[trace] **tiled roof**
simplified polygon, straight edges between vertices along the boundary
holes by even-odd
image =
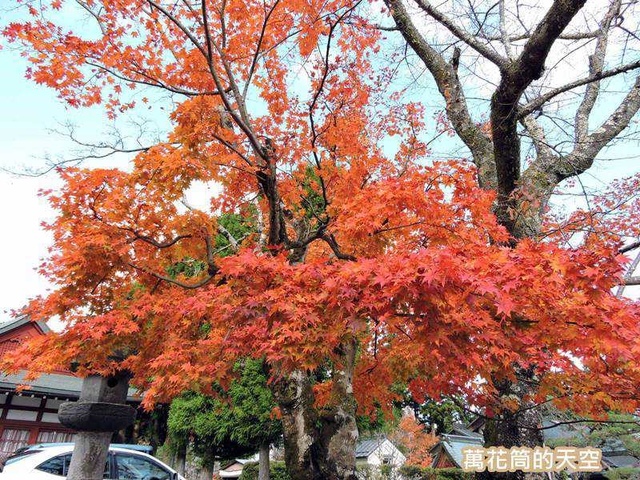
[[[366,458],[385,442],[386,438],[378,438],[374,439],[368,439],[360,441],[356,446],[356,458]]]
[[[462,464],[462,449],[468,447],[474,447],[483,446],[483,441],[482,437],[475,436],[451,435],[442,435],[440,443],[459,468]]]
[[[24,392],[28,394],[33,393],[77,399],[81,391],[83,378],[73,376],[53,373],[49,374],[43,374],[35,380],[31,381],[25,381],[24,378],[25,373],[6,375],[0,374],[0,390],[11,391],[15,390],[18,385],[27,385],[31,387]],[[141,402],[141,397],[136,395],[137,391],[130,387],[128,394],[128,401],[135,402]]]
[[[472,437],[478,438],[482,438],[484,436],[483,435],[477,432],[471,430],[465,427],[461,424],[455,423],[452,429],[452,434],[456,435]]]
[[[21,326],[29,323],[32,321],[28,316],[24,315],[7,322],[0,323],[0,335],[1,335]],[[35,323],[44,333],[48,333],[50,330],[46,323],[41,321],[37,321],[33,323]]]
[[[617,455],[613,456],[603,456],[603,461],[607,464],[613,467],[632,467],[640,465],[640,462],[637,458],[630,455]]]
[[[0,375],[0,389],[9,390],[14,390],[19,385],[28,385],[32,387],[24,391],[27,393],[33,393],[63,396],[71,398],[78,398],[82,387],[82,378],[60,374],[44,374],[35,380],[29,381],[24,381],[24,373],[19,374],[5,375]]]

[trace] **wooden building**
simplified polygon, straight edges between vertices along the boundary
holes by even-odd
[[[75,432],[61,425],[57,417],[58,406],[64,401],[77,400],[81,389],[82,379],[74,376],[71,372],[61,372],[44,374],[35,381],[25,382],[22,374],[12,375],[0,374],[0,457],[5,457],[21,447],[30,444],[44,442],[65,442],[72,441]],[[0,357],[14,349],[26,340],[38,336],[47,334],[50,330],[44,322],[33,322],[24,316],[0,325]],[[30,385],[29,389],[17,393],[16,388],[25,384]]]

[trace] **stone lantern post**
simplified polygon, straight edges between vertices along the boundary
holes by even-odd
[[[79,432],[76,439],[68,474],[67,480],[102,480],[110,442],[113,433],[132,424],[135,418],[136,410],[126,404],[130,375],[126,372],[120,372],[114,375],[107,377],[96,375],[90,375],[83,380],[81,395],[77,402],[66,402],[59,406],[58,418],[62,424]]]

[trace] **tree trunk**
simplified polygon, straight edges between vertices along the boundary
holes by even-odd
[[[183,447],[182,444],[178,449],[176,453],[176,471],[181,475],[185,476],[186,466],[186,462],[187,446],[186,443]]]
[[[259,467],[258,480],[270,480],[270,460],[269,456],[270,452],[270,446],[268,443],[264,443],[260,446],[259,455]]]
[[[214,464],[212,463],[208,463],[204,465],[200,471],[199,478],[201,480],[210,480],[213,478],[214,472]]]
[[[353,375],[355,367],[356,343],[353,341],[340,346],[340,356],[342,360],[342,370],[334,371],[331,400],[328,406],[320,410],[321,425],[320,434],[317,444],[321,458],[326,458],[326,462],[319,462],[322,478],[348,479],[349,480],[356,479],[356,461],[355,452],[358,439],[358,431],[356,423],[356,404],[353,394]]]
[[[314,405],[313,384],[311,376],[301,371],[296,371],[277,384],[274,392],[282,414],[286,465],[292,480],[356,480],[355,449],[358,437],[355,415],[356,406],[352,387],[353,373],[355,365],[356,345],[353,341],[341,345],[338,352],[342,361],[341,370],[333,371],[332,397],[328,405],[316,410]]]
[[[320,477],[316,464],[311,454],[311,447],[315,440],[316,412],[313,407],[314,401],[311,380],[305,372],[295,371],[286,378],[277,383],[274,393],[280,408],[282,416],[285,457],[288,472],[293,480],[313,480]]]
[[[102,480],[104,477],[105,466],[108,455],[108,450],[112,435],[112,432],[79,432],[76,437],[74,449],[69,468],[67,480]]]
[[[500,446],[507,448],[522,446],[532,448],[543,445],[544,437],[540,428],[542,421],[540,413],[534,404],[528,404],[522,401],[535,387],[535,378],[531,371],[516,367],[517,374],[515,382],[503,380],[495,382],[501,396],[520,399],[521,403],[520,408],[514,412],[506,411],[486,422],[484,429],[485,447]],[[483,472],[478,475],[481,480],[542,480],[547,478],[545,473],[515,471],[502,473],[494,472]]]

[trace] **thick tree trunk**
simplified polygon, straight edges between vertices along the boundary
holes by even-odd
[[[355,342],[342,344],[340,353],[343,362],[342,369],[334,371],[331,400],[328,406],[320,411],[321,424],[320,435],[318,439],[317,446],[321,458],[326,458],[326,462],[319,462],[322,478],[349,479],[356,479],[355,470],[356,457],[355,452],[358,436],[358,431],[356,423],[356,404],[353,394],[353,375],[355,367],[356,347]]]
[[[311,449],[316,437],[316,412],[313,407],[314,399],[311,380],[305,372],[295,371],[276,385],[275,396],[278,402],[282,416],[285,457],[285,461],[289,473],[293,480],[312,480],[320,478],[316,463],[312,457]]]
[[[259,467],[258,480],[270,480],[270,460],[269,456],[270,450],[270,445],[267,443],[265,443],[260,446],[259,455]]]
[[[210,480],[213,478],[214,472],[214,465],[213,463],[205,465],[201,468],[199,475],[199,480]]]
[[[484,428],[485,447],[500,446],[508,449],[512,447],[526,447],[533,448],[543,445],[544,437],[540,428],[542,421],[540,413],[534,404],[528,404],[523,400],[535,387],[535,378],[531,372],[515,366],[517,373],[517,381],[513,382],[504,380],[496,382],[500,395],[512,399],[518,399],[521,403],[519,409],[513,412],[505,411],[493,419],[487,421]],[[526,473],[521,471],[500,473],[494,472],[483,472],[477,476],[482,480],[542,480],[547,478],[546,473]]]
[[[275,394],[282,414],[285,452],[285,460],[289,474],[293,480],[355,480],[355,450],[358,434],[355,417],[356,406],[352,386],[353,374],[355,363],[356,346],[354,341],[341,346],[339,353],[342,360],[341,369],[332,372],[334,376],[330,403],[320,409],[315,409],[312,378],[304,372],[296,371],[277,384]]]
[[[112,432],[79,432],[75,441],[74,450],[69,467],[68,480],[102,480],[104,477],[105,466],[107,459],[109,446],[112,436]]]

